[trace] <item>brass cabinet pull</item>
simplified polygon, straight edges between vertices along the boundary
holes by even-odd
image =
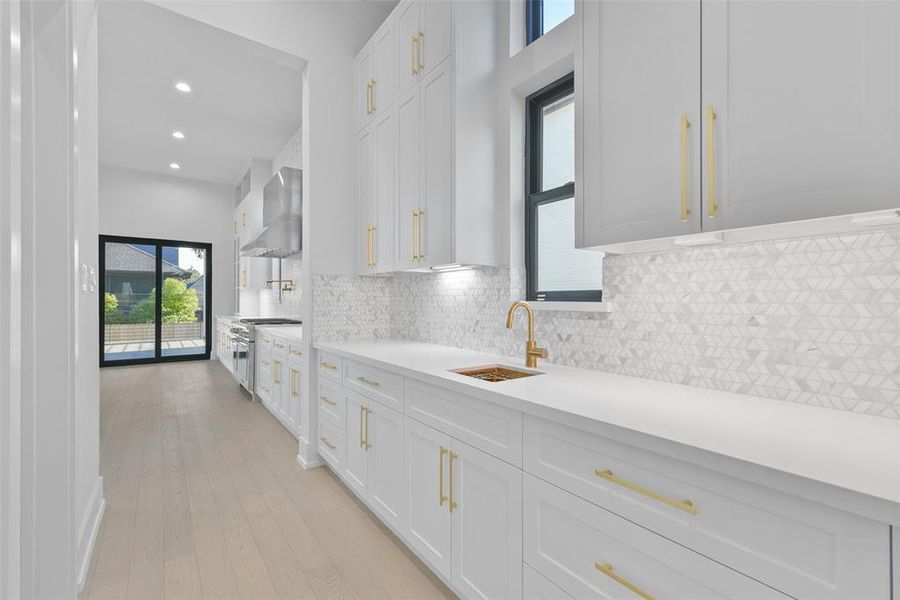
[[[370,231],[371,258],[371,267],[375,267],[377,265],[375,240],[376,228],[375,226],[371,226]]]
[[[417,222],[418,210],[414,209],[411,214],[411,257],[413,261],[418,261],[418,256],[416,252],[416,244],[417,232],[416,234]]]
[[[689,208],[688,169],[688,129],[692,126],[685,113],[680,116],[680,156],[681,178],[681,221],[687,221],[693,213]]]
[[[454,467],[453,469],[454,462],[458,456],[454,451],[450,451],[449,456],[449,510],[451,512],[460,505],[454,501]]]
[[[642,590],[638,587],[620,576],[613,572],[613,566],[609,563],[600,564],[595,562],[595,568],[602,573],[628,589],[644,600],[655,600],[655,597]]]
[[[336,370],[337,368],[336,366],[326,361],[320,361],[320,366],[327,369],[332,370]]]
[[[415,76],[418,72],[417,65],[417,46],[419,42],[418,36],[413,36],[411,40],[411,74]]]
[[[371,88],[371,80],[366,85],[366,112],[367,116],[371,114],[370,96]]]
[[[328,404],[333,406],[337,406],[337,402],[331,400],[326,396],[322,395],[321,394],[320,399]]]
[[[716,163],[715,159],[714,132],[714,123],[717,118],[713,105],[709,104],[706,109],[707,131],[706,139],[707,145],[707,191],[708,217],[716,217],[718,210],[715,169]]]
[[[326,446],[332,450],[336,450],[336,446],[329,442],[327,438],[323,436],[320,436],[320,441],[324,443]]]
[[[281,382],[280,378],[281,364],[279,360],[273,360],[274,364],[273,373],[274,374],[273,381],[276,384],[280,384]]]
[[[660,494],[637,484],[627,481],[615,476],[611,470],[605,470],[595,469],[595,476],[599,477],[643,495],[688,513],[695,515],[699,514],[699,509],[689,500],[676,500]]]
[[[369,415],[373,413],[373,411],[367,407],[364,407],[364,420],[365,424],[364,443],[364,448],[367,452],[372,446],[369,442],[368,434],[369,428]]]
[[[284,349],[284,345],[276,342],[274,345],[275,347],[280,349]]]
[[[241,287],[246,287],[247,285],[247,272],[248,271],[245,270],[241,271]]]
[[[367,229],[366,240],[367,262],[367,267],[371,267],[371,246],[370,242],[371,236],[371,225]]]
[[[297,390],[296,379],[297,371],[291,367],[290,372],[290,391],[291,397],[296,398],[297,396]]]
[[[236,233],[237,233],[237,220],[233,221],[233,232]]]
[[[445,447],[441,446],[439,452],[439,506],[442,506],[448,499],[444,492],[443,484],[444,478],[444,457],[448,451]]]
[[[245,211],[243,214],[242,212],[242,225],[244,225],[245,226],[247,222],[247,215]]]
[[[423,223],[424,215],[424,210],[420,209],[418,211],[418,250],[417,259],[420,260],[425,257],[423,249],[423,237],[424,221]]]
[[[302,356],[302,351],[297,351],[291,350],[290,353],[291,355],[296,356]]]
[[[418,40],[417,45],[417,72],[423,71],[424,67],[421,56],[422,54],[422,47],[424,39],[424,34],[419,30],[417,37]]]
[[[359,425],[359,444],[361,448],[365,448],[365,443],[363,435],[363,415],[365,408],[360,404]]]
[[[371,105],[371,113],[373,114],[377,112],[376,103],[375,90],[376,84],[376,80],[372,79],[370,83]]]
[[[362,376],[357,376],[356,379],[360,382],[373,387],[380,387],[380,386],[379,382],[368,379]]]

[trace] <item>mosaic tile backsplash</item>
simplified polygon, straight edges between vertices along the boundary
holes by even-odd
[[[537,340],[550,351],[550,361],[562,364],[900,419],[900,229],[719,247],[703,247],[660,253],[607,257],[604,264],[604,300],[614,304],[610,313],[540,311],[537,316]],[[314,281],[315,340],[373,337],[397,337],[519,357],[526,333],[521,318],[512,332],[505,328],[505,314],[511,300],[523,298],[524,273],[517,269],[495,268],[429,275],[398,275],[392,278],[318,276]]]

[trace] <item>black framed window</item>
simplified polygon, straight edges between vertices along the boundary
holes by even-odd
[[[212,245],[207,243],[102,235],[99,239],[99,303],[100,367],[200,359],[209,359],[211,351],[212,268]]]
[[[549,31],[574,14],[575,6],[575,0],[526,0],[526,45],[531,43]]]
[[[570,301],[599,302],[602,298],[602,253],[576,249],[574,244],[575,224],[575,120],[574,75],[570,74],[527,98],[526,141],[526,201],[525,230],[527,299],[534,301]]]

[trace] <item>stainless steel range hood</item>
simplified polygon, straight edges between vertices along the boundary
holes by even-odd
[[[240,252],[242,256],[282,258],[302,252],[302,170],[283,166],[264,187],[263,196],[263,228],[260,234],[252,241],[242,246]]]

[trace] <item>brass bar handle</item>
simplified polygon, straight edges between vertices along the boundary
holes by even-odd
[[[439,453],[439,506],[442,506],[448,499],[444,492],[443,484],[444,480],[444,457],[449,451],[441,445]]]
[[[370,83],[371,105],[371,113],[373,114],[377,112],[376,103],[375,90],[376,84],[376,80],[372,79]]]
[[[322,395],[321,394],[320,399],[326,403],[332,406],[337,406],[337,402],[331,400],[326,396]]]
[[[337,368],[336,366],[326,361],[320,361],[320,366],[327,369],[332,370],[336,370]]]
[[[373,411],[367,407],[364,407],[364,419],[365,423],[364,444],[364,448],[367,452],[372,446],[369,442],[368,434],[369,432],[369,415],[373,413]]]
[[[233,221],[233,233],[237,233],[237,220]]]
[[[362,376],[357,376],[356,379],[360,382],[364,384],[368,385],[372,387],[380,387],[380,383],[376,381],[368,379]]]
[[[284,345],[276,342],[274,345],[275,347],[280,349],[284,349]]]
[[[367,267],[371,267],[371,249],[370,251],[371,246],[370,242],[371,232],[371,225],[367,229],[366,240],[367,262]]]
[[[273,365],[274,376],[274,383],[279,384],[281,383],[280,377],[281,363],[277,360],[273,360],[274,366]]]
[[[707,158],[707,193],[708,217],[716,217],[718,210],[716,179],[716,165],[714,125],[717,115],[712,104],[707,106],[706,112],[707,128],[706,134]]]
[[[454,462],[458,456],[454,451],[450,451],[449,456],[449,509],[451,513],[460,505],[454,501],[454,467],[453,469]]]
[[[418,210],[414,209],[412,212],[411,223],[411,256],[413,261],[417,261],[419,258],[416,252],[417,224]]]
[[[370,101],[370,94],[371,82],[367,82],[366,87],[366,112],[367,116],[371,114]]]
[[[691,217],[692,213],[689,207],[688,168],[688,129],[692,126],[685,113],[680,116],[680,156],[681,178],[681,220],[686,221]]]
[[[411,74],[415,76],[418,72],[417,67],[417,52],[416,48],[419,42],[418,36],[413,36],[411,40]]]
[[[605,470],[595,469],[595,476],[606,480],[663,503],[688,513],[695,515],[699,514],[699,509],[689,500],[676,500],[655,492],[637,484],[624,480],[614,475],[611,470]]]
[[[419,30],[417,37],[417,72],[423,71],[424,67],[421,56],[422,54],[422,49],[424,38],[424,34]]]
[[[246,212],[243,212],[242,215],[242,225],[244,225],[245,226],[247,222],[247,216]]]
[[[296,379],[297,371],[291,367],[290,372],[290,390],[291,397],[296,398],[297,396],[297,385]]]
[[[419,209],[418,214],[418,261],[425,257],[423,249],[423,237],[424,221],[423,223],[424,215],[424,210]]]
[[[371,226],[370,242],[371,246],[371,267],[377,267],[376,252],[375,240],[376,230],[376,226]]]
[[[360,404],[359,428],[359,439],[360,447],[363,448],[365,447],[365,442],[363,436],[363,415],[365,408]]]
[[[320,441],[324,443],[326,446],[332,450],[336,450],[336,446],[329,442],[327,438],[323,436],[320,436]]]
[[[655,597],[649,594],[627,580],[613,572],[613,566],[609,563],[602,564],[595,562],[595,568],[602,573],[631,591],[644,600],[655,600]]]

